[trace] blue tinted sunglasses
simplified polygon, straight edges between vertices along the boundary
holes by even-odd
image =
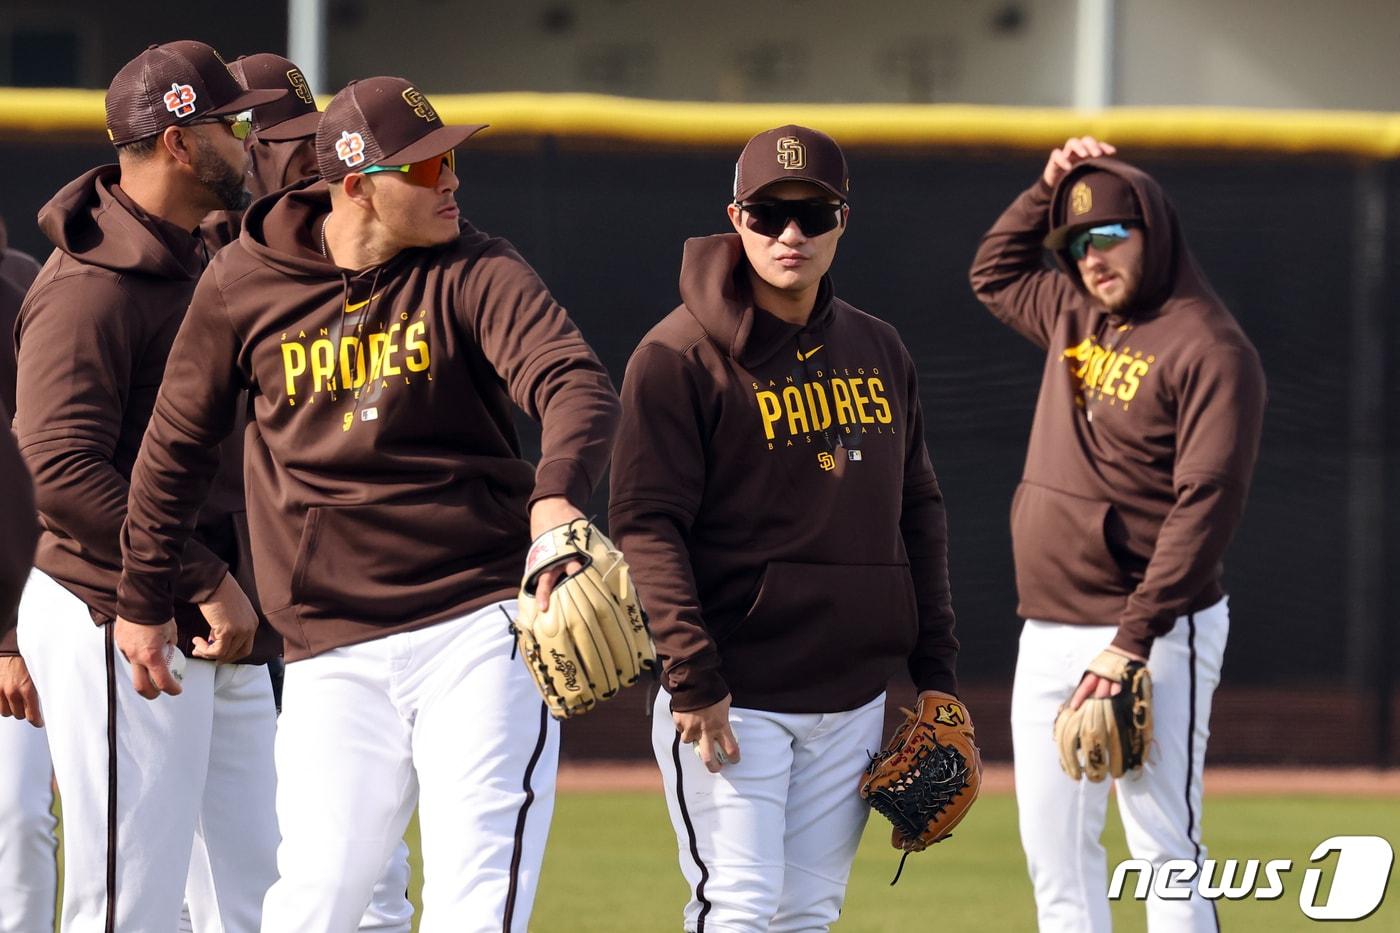
[[[1129,238],[1129,228],[1120,223],[1089,228],[1074,236],[1068,243],[1068,252],[1075,261],[1083,259],[1090,246],[1101,251],[1109,250]]]

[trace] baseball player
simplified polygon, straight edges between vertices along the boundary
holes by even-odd
[[[610,527],[628,555],[663,664],[663,692],[654,712],[653,741],[691,897],[683,913],[686,931],[810,931],[827,929],[840,913],[850,868],[869,811],[857,795],[860,775],[881,745],[886,682],[904,666],[922,693],[956,694],[954,621],[946,571],[946,521],[941,492],[926,450],[914,364],[894,328],[836,298],[828,272],[849,217],[847,165],[838,143],[815,129],[788,125],[753,136],[739,156],[728,214],[734,233],[687,240],[680,276],[682,304],[648,333],[628,363],[623,390],[624,416],[611,477]]]
[[[252,109],[252,131],[244,141],[250,158],[246,187],[254,199],[318,175],[314,141],[320,113],[301,70],[292,61],[270,52],[242,56],[229,63],[229,70],[244,89],[285,90],[285,97]],[[408,846],[401,842],[388,862],[359,926],[359,930],[410,933],[413,907],[407,896],[410,872]],[[268,662],[280,710],[282,677],[281,658]],[[194,891],[211,889],[207,882],[197,885],[193,877],[186,894],[193,901],[203,900]],[[241,214],[223,221],[235,231],[241,223]],[[245,422],[241,419],[234,433],[239,435]],[[250,600],[256,596],[248,586]]]
[[[276,651],[276,637],[257,635],[257,616],[233,579],[238,547],[227,503],[241,501],[241,489],[220,489],[200,518],[200,532],[186,552],[168,651],[161,656],[164,676],[183,670],[183,691],[149,704],[132,691],[120,626],[114,623],[128,480],[176,330],[208,255],[193,231],[210,210],[237,207],[243,200],[245,110],[281,93],[242,91],[212,48],[185,40],[148,48],[119,71],[107,93],[107,128],[120,164],[93,169],[63,188],[40,213],[40,227],[57,247],[26,297],[17,326],[16,435],[34,480],[42,531],[36,562],[19,611],[19,645],[40,698],[65,815],[65,877],[62,918],[63,930],[173,930],[196,833],[209,854],[223,930],[257,930],[262,897],[273,878],[276,837],[271,746],[275,720],[268,675],[257,663]]]
[[[1160,866],[1166,859],[1204,860],[1201,832],[1202,775],[1212,697],[1219,679],[1229,623],[1220,559],[1242,515],[1257,453],[1266,386],[1256,350],[1218,298],[1188,248],[1173,207],[1153,177],[1112,157],[1114,147],[1085,136],[1052,151],[1039,180],[1015,200],[985,235],[971,270],[972,288],[995,316],[1047,352],[1023,477],[1012,505],[1012,531],[1022,633],[1013,693],[1012,720],[1020,830],[1032,877],[1041,931],[1107,931],[1110,927],[1102,833],[1109,786],[1062,774],[1052,726],[1059,708],[1116,690],[1117,684],[1086,670],[1104,655],[1146,662],[1155,687],[1150,706],[1157,736],[1145,765],[1115,782],[1131,854]],[[1154,931],[1214,930],[1213,904],[1192,892],[1188,899],[1147,901],[1148,925]],[[1058,268],[1042,265],[1043,249],[1051,250]]]
[[[353,82],[334,97],[321,118],[315,144],[322,181],[302,183],[253,203],[239,240],[218,254],[201,281],[174,349],[132,485],[119,615],[146,633],[135,674],[173,688],[159,661],[171,594],[213,466],[207,449],[231,429],[238,392],[252,392],[247,461],[251,531],[261,605],[285,637],[287,673],[277,745],[280,878],[265,899],[266,933],[353,930],[374,884],[418,804],[425,866],[422,931],[526,930],[554,798],[558,730],[515,651],[511,624],[530,537],[574,519],[606,467],[619,406],[605,370],[535,274],[510,245],[459,219],[454,150],[482,126],[444,126],[428,99],[406,79],[381,77]],[[520,459],[510,403],[542,423],[542,459],[537,469]],[[554,569],[541,585],[542,603],[561,573]]]

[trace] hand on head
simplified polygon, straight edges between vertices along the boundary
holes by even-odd
[[[1051,189],[1071,170],[1074,165],[1087,159],[1114,155],[1117,148],[1106,142],[1102,142],[1091,136],[1069,138],[1064,145],[1051,151],[1041,177]]]

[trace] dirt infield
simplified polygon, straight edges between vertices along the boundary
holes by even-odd
[[[1219,767],[1207,769],[1205,776],[1206,794],[1212,797],[1310,794],[1400,798],[1400,770]],[[661,791],[660,775],[656,767],[648,762],[565,762],[560,768],[558,786],[561,791]],[[1007,762],[986,765],[983,789],[990,793],[1011,793],[1014,787],[1011,767]]]

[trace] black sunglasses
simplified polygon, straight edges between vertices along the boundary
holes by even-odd
[[[827,233],[839,225],[845,202],[836,203],[820,198],[799,200],[764,200],[735,204],[748,216],[744,223],[748,228],[764,236],[776,238],[781,235],[791,221],[795,220],[805,237],[814,237]]]

